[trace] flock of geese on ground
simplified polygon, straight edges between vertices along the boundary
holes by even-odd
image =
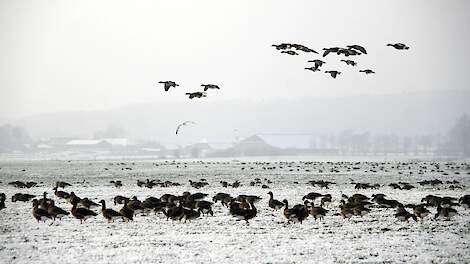
[[[34,195],[18,193],[12,196],[12,202],[21,201],[27,202],[32,199],[32,215],[38,222],[52,220],[51,224],[57,219],[61,220],[65,216],[71,215],[82,223],[91,217],[95,217],[99,214],[93,209],[101,206],[101,214],[109,223],[119,218],[126,222],[132,221],[136,215],[148,215],[153,212],[163,214],[167,220],[190,221],[205,216],[214,215],[213,204],[219,202],[228,209],[229,214],[239,220],[244,220],[248,225],[250,220],[257,216],[258,210],[255,204],[261,201],[262,197],[254,195],[239,195],[234,197],[227,193],[221,192],[212,197],[212,202],[206,200],[209,194],[198,192],[192,193],[184,191],[181,195],[165,194],[160,197],[149,197],[141,202],[135,195],[131,198],[119,195],[113,198],[114,206],[121,204],[123,206],[117,211],[106,206],[105,200],[101,200],[97,203],[88,198],[80,198],[73,192],[69,193],[58,189],[71,186],[71,184],[60,181],[53,188],[56,198],[66,201],[72,205],[70,212],[57,206],[55,201],[47,197],[48,192],[44,192],[42,199],[36,199]],[[444,219],[449,220],[458,213],[455,207],[460,206],[470,209],[470,195],[464,195],[459,198],[447,196],[428,195],[423,197],[420,204],[405,204],[393,199],[388,199],[384,193],[376,193],[369,197],[358,192],[350,196],[341,193],[339,205],[334,215],[349,219],[354,216],[362,217],[371,212],[372,208],[388,208],[396,210],[394,214],[395,218],[401,221],[405,221],[422,219],[431,214],[430,207],[436,208],[433,219]],[[316,220],[321,220],[335,207],[331,207],[332,195],[315,192],[310,192],[302,197],[303,203],[289,207],[289,202],[285,199],[281,201],[274,199],[274,192],[268,191],[269,199],[266,206],[275,211],[280,210],[288,223],[301,223],[311,216]],[[198,182],[190,181],[191,186],[200,188],[206,186],[205,179]],[[5,203],[6,197],[5,193],[0,193],[0,210],[6,208]],[[440,180],[420,181],[420,185],[433,185]],[[143,181],[138,181],[136,185],[143,187]]]
[[[338,55],[344,55],[345,57],[362,55],[363,54],[367,54],[367,50],[363,46],[359,45],[347,45],[345,48],[341,47],[337,47],[323,48],[323,57],[326,57],[329,53],[334,53]],[[281,50],[280,54],[281,53],[287,54],[292,56],[299,55],[299,51],[306,53],[311,53],[318,54],[318,52],[312,49],[300,44],[284,43],[279,44],[273,44],[272,46],[276,48],[276,50]],[[313,63],[313,66],[303,68],[313,72],[320,71],[320,67],[327,63],[320,59],[315,59],[313,60],[308,60],[307,63]],[[410,48],[408,46],[402,43],[398,43],[390,44],[390,43],[386,46],[390,46],[398,50],[407,50]],[[353,60],[349,59],[341,59],[340,61],[345,63],[345,64],[353,67],[357,66],[357,62]],[[327,70],[323,72],[329,74],[333,78],[335,78],[342,73],[337,70]],[[376,73],[374,70],[368,69],[363,69],[358,71],[367,75]]]

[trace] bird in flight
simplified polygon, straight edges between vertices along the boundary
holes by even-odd
[[[207,91],[209,89],[219,89],[221,88],[217,85],[211,84],[202,84],[200,85],[204,87],[204,91]]]
[[[276,48],[278,50],[283,50],[291,48],[291,44],[287,43],[282,43],[278,45],[274,44],[272,46]]]
[[[315,68],[317,68],[317,69],[323,65],[324,63],[325,65],[325,62],[321,60],[317,59],[313,60],[309,60],[308,62],[313,62],[315,64]]]
[[[205,92],[195,92],[191,93],[184,93],[189,96],[189,99],[192,99],[196,97],[198,98],[205,97],[207,96]]]
[[[180,85],[178,84],[177,84],[173,81],[159,81],[159,83],[164,84],[164,90],[167,91],[172,87],[176,87]]]
[[[349,49],[354,49],[359,51],[363,53],[363,54],[367,54],[367,52],[365,48],[359,45],[350,45],[346,47]]]
[[[356,66],[357,64],[355,61],[351,60],[341,60],[341,61],[346,63],[347,65]]]
[[[326,57],[330,52],[334,52],[335,53],[339,52],[341,48],[337,47],[334,47],[330,48],[323,48],[324,51],[323,56],[324,57]]]
[[[409,48],[409,47],[402,43],[396,43],[394,44],[387,44],[387,46],[391,46],[398,50],[408,50]]]
[[[375,72],[374,71],[369,69],[364,69],[366,70],[361,70],[358,72],[362,72],[368,74],[366,75],[370,74],[374,74]]]
[[[182,126],[185,126],[189,124],[196,124],[195,122],[191,121],[186,121],[178,125],[176,131],[176,135],[177,135],[179,131]]]
[[[338,71],[334,71],[334,70],[332,71],[326,71],[324,72],[330,74],[332,78],[336,78],[338,74],[339,75],[342,73]]]
[[[317,71],[321,71],[317,68],[319,67],[311,66],[313,67],[304,68],[305,70],[309,70],[313,72]]]
[[[285,53],[291,55],[300,55],[298,53],[292,50],[284,51],[285,50],[281,51],[281,53]]]

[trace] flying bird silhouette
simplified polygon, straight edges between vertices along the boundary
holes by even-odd
[[[184,126],[191,124],[196,124],[195,122],[191,121],[186,121],[178,125],[176,131],[176,135],[177,135],[181,127]]]
[[[204,91],[207,91],[209,89],[219,89],[221,88],[217,85],[211,84],[202,84],[200,85],[204,87]]]
[[[338,74],[339,75],[342,73],[338,71],[334,71],[334,70],[332,71],[326,71],[324,72],[330,74],[332,78],[336,78]]]
[[[375,72],[374,71],[369,69],[364,69],[366,70],[361,70],[358,72],[362,72],[368,74],[366,75],[370,74],[374,74]]]
[[[175,87],[180,86],[173,81],[159,81],[159,83],[164,84],[164,90],[167,91],[172,87]]]
[[[313,72],[317,71],[321,71],[317,68],[319,67],[311,66],[313,67],[304,68],[305,70],[309,70]]]
[[[298,53],[292,50],[287,50],[289,51],[281,51],[281,53],[285,53],[291,55],[300,55]]]
[[[341,60],[341,61],[346,63],[347,65],[356,66],[357,64],[355,61],[351,60]]]
[[[190,93],[184,93],[189,96],[189,99],[198,98],[205,97],[207,96],[205,92],[194,92]]]
[[[340,52],[338,51],[342,48],[337,47],[333,47],[331,48],[323,48],[324,51],[323,56],[324,57],[326,57],[329,53],[333,52],[334,53]]]
[[[350,45],[346,47],[349,49],[354,49],[359,51],[363,53],[363,54],[367,54],[367,52],[365,48],[359,45]]]
[[[317,68],[317,69],[323,65],[324,63],[325,65],[325,62],[321,60],[317,59],[313,60],[309,60],[308,62],[313,62],[315,64],[315,68]]]
[[[398,50],[408,50],[409,48],[409,47],[402,43],[396,43],[394,44],[387,44],[387,46],[391,46]]]

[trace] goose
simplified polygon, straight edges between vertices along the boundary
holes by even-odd
[[[321,60],[317,59],[313,60],[306,61],[308,62],[313,62],[315,66],[315,68],[319,68],[320,67],[324,64],[325,64],[325,62]]]
[[[332,53],[336,53],[342,48],[337,47],[334,47],[330,48],[323,48],[324,51],[323,56],[324,57],[326,57],[329,53],[334,52]]]
[[[114,197],[113,200],[114,201],[114,205],[121,204],[125,204],[123,203],[127,200],[129,200],[129,198],[119,195],[118,195]]]
[[[267,193],[270,197],[268,204],[268,206],[274,210],[277,210],[282,208],[283,206],[284,208],[284,203],[277,200],[273,199],[273,194],[271,191]]]
[[[190,194],[186,199],[188,200],[199,201],[203,199],[207,196],[208,196],[208,194],[197,192],[198,193]]]
[[[408,222],[410,218],[411,218],[416,221],[417,221],[417,219],[416,215],[409,213],[403,206],[399,206],[397,209],[397,213],[396,211],[395,216],[398,220],[402,221],[406,221]]]
[[[293,222],[297,222],[301,223],[308,217],[309,213],[307,209],[306,204],[309,202],[305,200],[304,205],[299,204],[289,209],[288,206],[288,201],[284,198],[283,202],[285,205],[284,212],[284,216],[288,219],[288,223],[292,221]]]
[[[409,47],[402,43],[398,43],[392,44],[388,43],[390,44],[387,44],[387,46],[390,46],[398,50],[408,50],[409,48]]]
[[[72,191],[70,194],[69,198],[68,199],[68,200],[72,205],[74,202],[79,203],[81,199],[80,197],[79,197]]]
[[[188,219],[190,223],[192,219],[193,220],[199,218],[201,213],[200,210],[186,209],[184,207],[183,211],[183,215],[181,219],[180,220],[183,218],[185,219],[184,222],[185,224]]]
[[[47,192],[43,192],[43,198],[38,201],[39,203],[39,208],[46,210],[47,210],[50,205],[52,201],[52,200],[47,198]]]
[[[62,218],[63,217],[69,215],[70,213],[59,207],[55,206],[55,205],[54,201],[52,201],[47,211],[50,216],[52,216],[53,220],[55,221],[56,218],[59,218],[60,221]]]
[[[341,73],[341,72],[333,70],[329,70],[331,71],[325,71],[325,73],[327,73],[331,75],[331,77],[335,79],[337,76],[338,75],[342,74]]]
[[[127,206],[128,202],[128,200],[124,200],[124,204],[122,208],[121,208],[119,212],[121,215],[124,221],[128,222],[133,220],[134,211],[130,208]]]
[[[66,199],[68,199],[70,196],[70,194],[66,192],[62,191],[58,191],[58,186],[56,186],[52,189],[54,190],[54,195],[59,198]]]
[[[145,212],[144,211],[144,209],[141,204],[141,200],[140,202],[135,195],[134,197],[133,195],[132,200],[131,200],[127,202],[127,207],[133,211],[134,213],[134,215]]]
[[[320,71],[317,67],[307,67],[303,69],[308,70],[309,70],[313,72]]]
[[[368,75],[369,74],[374,74],[375,72],[375,71],[368,69],[364,69],[366,70],[361,70],[358,72],[362,72]]]
[[[321,221],[328,211],[320,206],[321,207],[316,207],[314,206],[314,202],[312,202],[311,205],[311,207],[309,212],[314,218],[316,222],[317,218]]]
[[[349,46],[345,46],[349,49],[354,49],[359,51],[363,53],[363,54],[367,54],[367,52],[365,48],[359,45],[347,45]]]
[[[72,207],[71,212],[74,217],[78,219],[79,219],[81,224],[86,221],[86,219],[96,216],[97,216],[97,213],[86,208],[81,208],[83,207],[77,208],[77,204],[78,204],[77,200],[73,200],[72,203]]]
[[[209,89],[219,89],[221,88],[217,85],[213,84],[201,84],[202,87],[204,87],[204,91],[207,91]]]
[[[417,206],[413,206],[413,212],[415,215],[417,217],[421,219],[422,219],[427,216],[431,212],[424,206],[426,205],[415,205]]]
[[[253,218],[257,215],[257,209],[254,204],[254,202],[255,201],[251,200],[249,202],[249,207],[245,209],[240,207],[232,206],[231,204],[230,209],[230,214],[238,220],[245,220],[248,225],[249,225],[249,220]]]
[[[279,50],[283,50],[288,49],[292,47],[291,44],[285,43],[283,43],[278,45],[274,44],[270,46],[277,48],[275,49]]]
[[[318,193],[314,192],[311,192],[306,195],[302,197],[302,200],[307,200],[305,199],[312,200],[316,200],[318,198],[323,197],[323,194]]]
[[[47,219],[51,219],[51,217],[47,211],[47,210],[38,207],[39,205],[39,203],[37,199],[33,199],[33,207],[32,212],[33,216],[38,222],[43,221],[44,223]]]
[[[438,205],[437,209],[437,213],[435,214],[434,219],[442,218],[448,220],[449,220],[454,216],[458,214],[456,209],[449,207],[441,207],[441,205]]]
[[[198,208],[198,211],[204,215],[209,215],[209,213],[212,217],[214,213],[213,214],[212,207],[213,203],[208,201],[197,201],[195,205],[196,208]]]
[[[356,66],[357,64],[355,61],[351,60],[341,60],[341,61],[346,63],[347,65]]]
[[[216,203],[219,201],[223,202],[225,198],[229,197],[231,198],[230,194],[224,193],[217,193],[212,199],[213,202]]]
[[[292,50],[287,50],[289,51],[281,51],[281,53],[284,53],[290,55],[300,55],[298,53]]]
[[[184,94],[189,96],[189,99],[198,98],[207,97],[206,93],[204,92],[194,92],[190,93],[186,93]]]
[[[184,212],[183,203],[180,202],[178,206],[174,205],[171,206],[167,211],[163,211],[167,218],[167,220],[169,219],[173,220],[177,220],[177,218],[180,222],[184,214]]]
[[[64,188],[69,186],[73,186],[72,185],[66,182],[62,181],[57,181],[56,183],[56,187]]]
[[[173,81],[160,81],[157,83],[164,84],[164,90],[167,91],[172,87],[176,87],[175,88],[180,85]]]
[[[5,205],[6,195],[4,193],[0,193],[0,210],[4,209],[5,207],[6,209]]]
[[[309,53],[310,52],[317,54],[318,54],[318,52],[303,45],[297,44],[291,44],[291,46],[297,50],[298,50]]]
[[[104,218],[107,219],[108,223],[113,222],[114,222],[114,219],[119,218],[123,217],[122,216],[120,213],[112,209],[108,209],[107,210],[106,205],[104,200],[100,200],[102,207],[101,211]]]
[[[96,207],[100,205],[96,203],[87,198],[82,198],[84,199],[80,199],[79,204],[83,207],[89,209],[92,207]]]
[[[464,208],[469,209],[470,207],[470,195],[466,195],[462,196],[459,200],[459,202]]]
[[[29,201],[35,197],[37,197],[34,195],[19,193],[17,193],[13,195],[11,201],[13,202],[20,201],[25,202]]]

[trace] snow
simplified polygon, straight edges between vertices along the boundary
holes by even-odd
[[[348,171],[340,166],[338,174],[329,171],[335,164],[322,163],[315,165],[296,162],[292,164],[293,172],[283,163],[284,169],[262,170],[262,166],[280,166],[272,161],[270,165],[250,164],[227,161],[209,164],[192,161],[187,163],[159,162],[157,167],[150,161],[28,161],[0,162],[0,191],[7,194],[6,208],[0,211],[0,263],[244,263],[432,263],[470,263],[470,210],[458,206],[459,215],[449,221],[433,221],[430,216],[419,222],[399,222],[394,217],[394,210],[374,208],[369,215],[344,220],[336,215],[341,194],[349,195],[358,192],[369,196],[374,193],[385,193],[388,198],[396,199],[403,203],[419,203],[421,198],[429,194],[458,197],[469,193],[469,169],[464,166],[455,170],[441,163],[441,167],[450,175],[428,171],[421,175],[417,174],[419,166],[429,166],[429,162],[413,163],[411,169],[402,165],[400,170],[404,174],[398,174],[395,161],[384,165],[388,171],[371,172],[371,163],[360,163],[361,169]],[[136,195],[142,200],[149,196],[160,197],[164,193],[180,194],[184,191],[208,193],[210,198],[217,192],[227,192],[234,196],[240,194],[252,194],[262,196],[263,200],[257,204],[258,214],[249,225],[230,216],[227,209],[219,204],[214,205],[214,217],[202,217],[190,223],[170,222],[161,215],[136,216],[134,222],[126,223],[119,221],[108,224],[100,214],[83,224],[71,217],[67,217],[50,225],[36,222],[31,213],[31,203],[11,203],[11,196],[18,192],[40,195],[46,190],[53,198],[52,186],[58,180],[62,180],[73,184],[64,191],[74,191],[79,197],[88,197],[96,202],[105,198],[108,207],[120,209],[120,205],[114,206],[112,199],[117,194],[128,196]],[[281,211],[274,212],[267,207],[268,191],[272,191],[276,200],[288,199],[291,206],[302,202],[301,197],[311,191],[333,194],[333,201],[329,208],[329,212],[322,222],[315,222],[311,216],[302,224],[286,224]],[[418,187],[410,191],[394,190],[386,186],[376,190],[354,190],[354,185],[350,184],[350,178],[357,182],[367,182],[387,185],[392,182],[406,181]],[[136,180],[145,178],[178,181],[182,186],[149,189],[137,187]],[[443,180],[458,180],[465,186],[463,190],[449,190],[447,183],[438,188],[418,186],[417,181],[435,178]],[[6,184],[14,180],[43,182],[39,186],[29,189],[18,189]],[[327,190],[307,185],[307,181],[320,179],[338,182]],[[257,177],[271,179],[270,189],[263,189],[259,186],[250,187],[248,183]],[[210,185],[201,189],[194,189],[188,184],[188,179],[197,180],[206,178]],[[230,182],[238,180],[244,185],[239,188],[224,188],[218,183],[222,180]],[[119,189],[110,184],[109,180],[122,180],[124,186]],[[70,210],[71,205],[55,198],[57,206]],[[134,170],[120,170],[129,166]],[[431,212],[435,214],[435,208],[430,208]],[[323,169],[323,173],[318,172],[319,167]]]

